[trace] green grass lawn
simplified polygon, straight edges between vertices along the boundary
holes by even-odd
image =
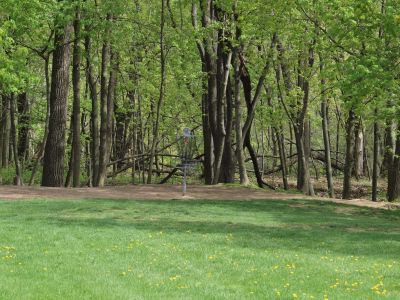
[[[400,299],[400,212],[383,211],[311,201],[230,201],[226,202],[206,201],[59,201],[36,200],[15,202],[0,201],[0,299],[280,299]]]

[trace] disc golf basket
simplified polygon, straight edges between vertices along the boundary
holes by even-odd
[[[195,137],[187,127],[183,131],[183,135],[180,139],[182,140],[179,143],[179,157],[180,161],[177,167],[183,171],[183,195],[186,196],[187,186],[187,177],[189,172],[194,169],[198,162],[194,157],[194,155],[197,149],[196,141]]]

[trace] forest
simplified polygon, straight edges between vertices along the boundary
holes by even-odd
[[[315,183],[322,183],[324,196],[348,199],[355,197],[354,182],[366,182],[369,199],[395,201],[400,198],[400,2],[396,0],[241,0],[1,0],[0,5],[0,159],[2,183],[51,187],[101,187],[108,184],[159,184],[175,178],[178,182],[183,175],[177,163],[181,154],[183,128],[189,128],[193,136],[193,159],[199,162],[193,180],[209,185],[226,184],[255,185],[268,189],[296,189],[307,195],[315,195]],[[272,183],[271,176],[280,180]]]

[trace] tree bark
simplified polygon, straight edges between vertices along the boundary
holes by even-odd
[[[400,199],[400,136],[398,133],[397,135],[396,142],[396,146],[393,164],[393,168],[391,174],[392,180],[388,181],[387,196],[388,201],[393,202]],[[398,124],[397,127],[397,131],[400,131],[400,124]]]
[[[30,110],[28,97],[26,92],[25,92],[18,95],[17,102],[18,115],[19,119],[18,124],[19,124],[18,129],[18,156],[20,161],[24,161],[28,159],[29,153],[29,142],[30,120]]]
[[[379,132],[379,125],[377,120],[375,120],[374,123],[374,139],[373,160],[373,164],[372,185],[372,201],[377,201],[378,199],[378,193],[377,186],[379,174],[379,145],[380,141]],[[375,115],[377,118],[378,110],[378,109],[375,109]]]
[[[112,147],[113,127],[114,111],[114,104],[117,73],[118,63],[117,64],[118,59],[116,54],[110,48],[110,69],[109,80],[107,88],[105,103],[102,103],[102,122],[101,126],[103,127],[101,134],[103,135],[100,140],[100,155],[99,174],[98,179],[97,186],[104,187],[107,176],[107,167],[110,160],[111,151]]]
[[[208,95],[208,83],[207,85],[209,79],[204,76],[203,75],[202,84],[203,89],[201,106],[202,110],[202,123],[203,133],[204,155],[204,176],[205,184],[211,185],[213,180],[213,165],[214,161],[213,152],[213,141],[211,125],[210,120],[210,111]],[[204,45],[198,40],[196,42],[199,53],[201,59],[202,67],[202,72],[207,75],[207,68],[209,64],[207,63],[205,55],[206,55]],[[194,28],[198,28],[197,21],[197,5],[193,0],[192,5],[192,24]],[[203,9],[203,20],[204,18],[204,11]],[[203,25],[204,27],[204,20]]]
[[[99,106],[97,92],[97,85],[95,81],[93,67],[91,59],[91,39],[87,32],[87,36],[85,38],[86,64],[86,78],[90,90],[91,104],[91,124],[90,128],[91,136],[91,153],[92,175],[92,182],[95,186],[98,180],[99,158],[99,143],[100,145],[99,136]]]
[[[3,98],[2,105],[3,103],[2,112],[1,128],[2,132],[1,155],[2,153],[1,161],[2,161],[1,165],[3,168],[7,168],[9,163],[9,159],[10,139],[10,120],[9,116],[10,110],[10,101],[9,97],[3,95]]]
[[[61,31],[56,30],[54,41],[55,49],[53,53],[52,81],[51,84],[50,107],[49,132],[45,148],[42,181],[42,186],[58,187],[62,187],[64,183],[64,168],[65,146],[65,136],[67,113],[67,102],[69,86],[70,45],[69,40],[72,26],[68,25]]]
[[[20,161],[18,153],[17,136],[17,131],[15,121],[16,120],[15,115],[15,102],[14,95],[11,95],[9,101],[10,99],[10,115],[11,131],[12,149],[14,154],[13,156],[15,164],[16,174],[16,176],[14,182],[15,185],[19,186],[23,185],[23,182],[22,173]]]
[[[81,129],[80,124],[81,120],[80,93],[80,65],[81,61],[80,38],[80,32],[81,28],[80,19],[80,9],[78,6],[76,13],[74,23],[74,37],[75,37],[73,49],[73,70],[72,74],[73,86],[73,114],[72,133],[73,131],[72,140],[72,149],[71,153],[72,157],[72,183],[73,187],[80,187],[80,175],[81,153],[81,143],[80,139]]]
[[[361,178],[364,174],[364,141],[363,128],[362,121],[363,120],[359,119],[355,127],[355,141],[354,158],[354,162],[353,173],[357,180]]]
[[[286,158],[286,153],[284,141],[283,128],[281,128],[280,131],[276,130],[275,131],[277,141],[279,150],[279,154],[282,168],[282,177],[284,189],[287,190],[289,189],[288,176],[288,170]]]
[[[355,116],[354,111],[350,108],[349,115],[347,120],[346,129],[346,153],[344,173],[343,187],[342,198],[345,199],[351,199],[351,179],[354,162],[354,128]]]
[[[234,74],[234,88],[235,110],[235,121],[236,143],[236,154],[239,170],[240,180],[240,184],[244,185],[248,185],[250,183],[247,174],[245,163],[245,159],[243,145],[244,145],[242,133],[242,127],[241,123],[242,115],[242,106],[240,94],[240,73],[241,73],[239,60],[238,49],[235,49],[233,54]]]
[[[110,111],[109,113],[108,106],[108,101],[110,97],[109,92],[109,82],[112,79],[107,80],[108,64],[111,63],[111,53],[110,46],[108,41],[110,32],[110,29],[108,28],[105,33],[106,35],[103,44],[102,48],[101,63],[101,79],[100,104],[101,116],[100,133],[99,156],[99,165],[98,174],[95,186],[100,187],[104,186],[107,175],[107,166],[109,158],[109,152],[108,148],[109,146],[109,142],[108,131],[109,126],[112,126],[108,122]],[[109,22],[112,18],[111,14],[108,14],[106,18]],[[110,75],[112,74],[113,70],[110,70]]]
[[[332,169],[331,156],[331,148],[329,134],[328,113],[328,109],[325,89],[326,83],[324,77],[321,80],[321,86],[322,94],[321,92],[322,101],[321,106],[322,128],[323,137],[324,143],[324,152],[326,161],[325,166],[326,176],[328,188],[328,193],[330,198],[334,198],[335,196],[334,190]],[[324,67],[323,60],[320,54],[320,68],[321,76],[323,76]]]
[[[152,170],[154,162],[156,149],[159,137],[159,129],[161,108],[163,103],[165,94],[166,72],[165,34],[165,7],[166,5],[165,0],[162,0],[161,3],[162,7],[161,8],[160,35],[159,34],[160,42],[160,67],[161,79],[159,91],[159,98],[157,103],[155,121],[153,131],[152,143],[151,143],[149,164],[147,181],[148,185],[152,183]]]
[[[46,97],[46,105],[47,107],[46,112],[46,116],[44,133],[41,144],[39,146],[37,157],[36,157],[29,182],[29,186],[33,185],[35,177],[39,164],[42,159],[44,155],[45,150],[45,146],[47,141],[49,129],[50,113],[50,92],[51,86],[50,88],[49,61],[49,56],[46,56],[44,60],[45,64],[45,75]]]

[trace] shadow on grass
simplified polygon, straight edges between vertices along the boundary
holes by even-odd
[[[282,249],[291,250],[304,249],[311,253],[320,253],[322,249],[336,254],[383,257],[389,259],[397,259],[400,251],[400,213],[395,212],[333,204],[328,202],[319,202],[302,200],[284,201],[154,201],[116,201],[92,200],[83,202],[49,202],[42,208],[46,208],[46,214],[41,215],[40,209],[28,219],[33,221],[39,218],[49,224],[63,227],[74,226],[81,226],[105,229],[122,228],[153,232],[163,231],[168,234],[182,235],[182,242],[184,243],[185,233],[219,235],[233,234],[236,238],[231,242],[234,247],[277,250]],[[223,238],[216,239],[212,243],[227,244]]]

